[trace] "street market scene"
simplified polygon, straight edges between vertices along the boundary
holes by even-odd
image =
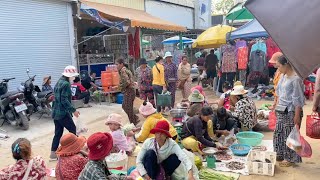
[[[0,13],[0,64],[3,69],[0,73],[0,173],[0,180],[29,180],[33,179],[82,180],[232,180],[274,179],[293,180],[305,179],[316,180],[320,175],[320,51],[317,47],[320,38],[317,34],[320,28],[313,17],[320,17],[320,1],[314,0],[303,2],[296,0],[284,1],[266,0],[22,0],[2,1],[4,9]]]

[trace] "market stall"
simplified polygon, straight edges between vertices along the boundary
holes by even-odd
[[[253,19],[253,20],[240,27],[234,31],[231,32],[227,34],[227,38],[228,40],[243,39],[252,39],[262,37],[267,37],[269,36],[267,32],[266,31],[256,19]]]

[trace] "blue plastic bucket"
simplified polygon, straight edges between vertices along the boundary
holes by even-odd
[[[120,93],[116,95],[116,103],[118,104],[122,104],[124,95],[121,93]]]

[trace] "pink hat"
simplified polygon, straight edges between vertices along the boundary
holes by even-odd
[[[122,116],[118,114],[114,113],[113,113],[109,115],[107,119],[105,124],[107,125],[111,123],[120,124],[118,125],[122,126]]]
[[[156,110],[150,102],[145,102],[140,106],[139,111],[139,112],[141,115],[148,116],[156,112]]]
[[[281,52],[278,52],[274,53],[269,61],[269,63],[274,64],[276,64],[277,60],[278,62],[279,56],[280,58],[283,54]]]
[[[205,92],[203,91],[203,87],[199,85],[198,85],[196,86],[195,86],[191,88],[191,92],[195,91],[193,90],[197,90],[204,96],[205,96]]]

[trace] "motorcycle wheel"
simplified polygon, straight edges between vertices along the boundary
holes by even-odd
[[[23,130],[28,130],[29,128],[29,120],[25,113],[21,112],[19,114],[20,121],[21,121],[19,125]]]

